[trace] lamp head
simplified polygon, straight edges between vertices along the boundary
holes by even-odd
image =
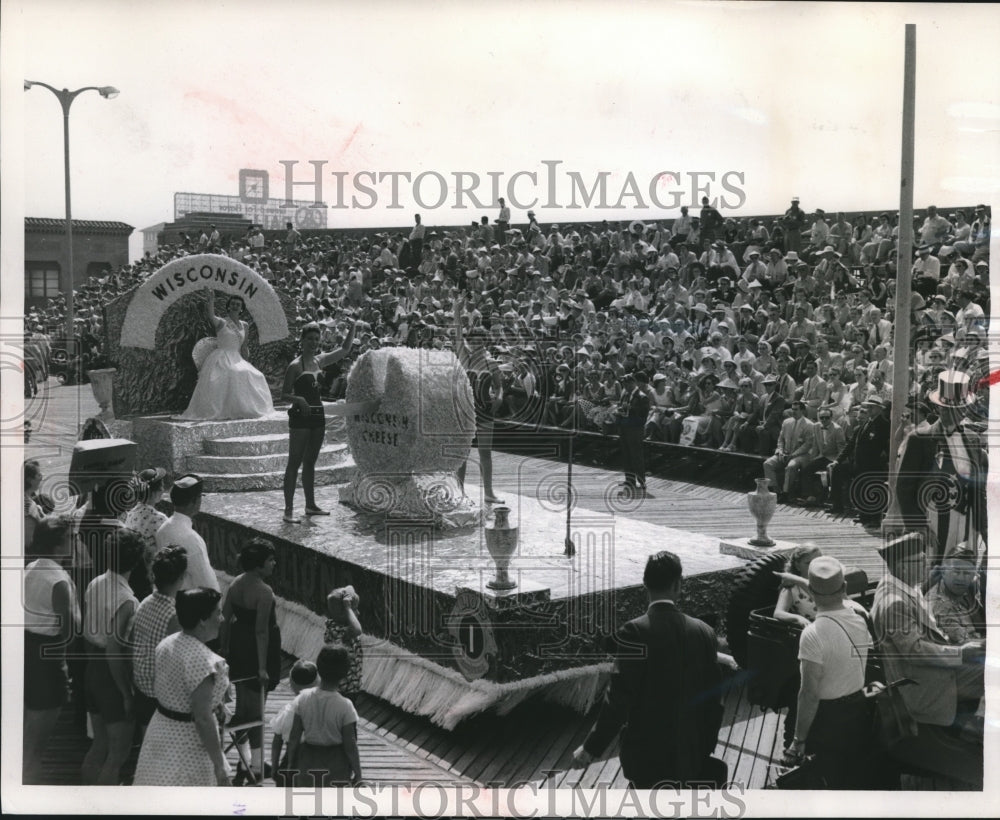
[[[30,89],[34,85],[33,81],[24,80],[24,90],[26,91]]]
[[[117,88],[110,86],[106,86],[98,88],[100,95],[106,99],[112,99],[118,96],[120,92]]]

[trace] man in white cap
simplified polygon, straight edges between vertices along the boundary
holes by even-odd
[[[186,550],[188,562],[187,570],[178,590],[206,587],[220,592],[220,585],[210,562],[205,541],[193,528],[193,517],[200,511],[203,488],[202,480],[196,474],[186,474],[177,479],[171,488],[170,497],[174,507],[174,513],[157,531],[155,537],[157,549],[161,550],[168,546],[181,546]]]
[[[761,254],[759,250],[755,249],[749,249],[747,255],[749,262],[742,274],[742,278],[748,282],[753,281],[763,281],[767,275],[767,267],[761,260]]]
[[[768,253],[768,258],[765,268],[764,280],[770,287],[777,287],[783,284],[787,280],[788,274],[788,262],[783,258],[781,250],[777,248],[773,248]]]
[[[846,586],[843,567],[837,559],[820,555],[809,564],[808,589],[816,605],[817,618],[802,631],[799,644],[799,652],[801,684],[798,696],[795,735],[789,750],[790,758],[799,759],[805,754],[814,755],[827,789],[859,789],[869,786],[872,772],[871,759],[872,702],[864,696],[867,655],[873,644],[865,620],[845,599]]]
[[[976,398],[968,373],[957,370],[945,370],[938,374],[938,386],[928,394],[928,400],[936,409],[939,418],[934,424],[915,428],[903,441],[896,490],[896,496],[904,519],[911,529],[928,529],[932,534],[929,557],[934,565],[957,548],[959,543],[985,544],[987,454],[981,439],[961,425]],[[937,504],[931,499],[937,496],[933,489],[944,486],[949,490],[949,504]]]

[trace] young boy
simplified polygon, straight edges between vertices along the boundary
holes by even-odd
[[[271,767],[276,785],[281,786],[291,783],[292,778],[287,775],[287,755],[282,757],[282,751],[290,736],[295,714],[295,699],[284,705],[270,723],[273,736],[271,755]],[[289,680],[291,690],[296,696],[305,689],[316,687],[318,680],[318,671],[314,662],[299,659],[292,667]]]

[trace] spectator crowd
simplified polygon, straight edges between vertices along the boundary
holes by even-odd
[[[281,634],[276,622],[274,593],[267,582],[276,567],[274,543],[259,537],[250,538],[240,549],[241,572],[223,593],[204,541],[191,525],[201,506],[202,482],[193,473],[176,478],[168,491],[174,514],[168,517],[156,507],[163,495],[168,472],[162,468],[145,469],[134,476],[127,495],[115,490],[111,480],[80,496],[74,512],[56,513],[52,499],[40,491],[43,473],[37,460],[24,462],[25,728],[23,739],[23,783],[46,783],[43,758],[63,708],[71,703],[82,735],[85,718],[91,742],[80,769],[83,785],[201,786],[259,784],[265,775],[281,782],[311,785],[308,771],[327,771],[323,785],[346,785],[362,781],[353,702],[361,688],[362,664],[358,595],[350,585],[330,592],[322,649],[314,664],[301,659],[292,670],[292,686],[299,698],[287,704],[274,722],[270,764],[264,761],[263,734],[265,697],[282,679]],[[235,773],[225,756],[227,737],[239,756]]]
[[[351,322],[360,321],[352,355],[328,369],[324,379],[326,398],[341,399],[351,363],[366,350],[393,345],[441,348],[453,346],[453,309],[459,296],[465,301],[464,323],[487,332],[492,365],[501,373],[500,420],[614,433],[627,374],[646,373],[650,408],[643,435],[648,440],[752,454],[771,460],[771,485],[789,499],[815,500],[822,488],[800,486],[799,475],[811,477],[813,463],[843,465],[862,428],[876,418],[887,419],[892,394],[894,318],[899,226],[896,213],[852,216],[804,211],[796,197],[784,215],[770,220],[725,218],[705,200],[697,217],[684,208],[674,221],[542,226],[530,210],[527,226],[512,229],[507,205],[492,226],[486,216],[463,229],[428,230],[417,214],[413,229],[356,236],[326,232],[303,236],[290,223],[286,234],[268,239],[254,226],[241,238],[206,231],[82,287],[75,300],[84,361],[108,365],[101,352],[101,306],[172,259],[198,252],[223,252],[247,264],[294,300],[298,324],[319,323],[324,350],[344,341]],[[910,426],[934,419],[925,400],[943,370],[957,369],[985,376],[989,280],[990,214],[984,205],[941,215],[933,205],[915,217],[910,314],[914,352],[908,415]],[[59,296],[28,315],[27,331],[39,345],[49,344],[45,329],[59,325],[65,305]],[[801,402],[801,424],[786,430],[796,402]]]
[[[326,370],[323,386],[328,399],[342,398],[350,365],[366,351],[386,346],[449,348],[454,344],[456,303],[464,331],[486,337],[489,366],[499,374],[498,421],[614,433],[623,414],[626,384],[649,392],[643,439],[762,458],[764,475],[785,501],[813,504],[826,495],[833,511],[844,509],[852,476],[885,469],[890,449],[889,417],[894,367],[910,367],[912,389],[903,415],[912,431],[940,416],[949,372],[969,374],[972,388],[963,431],[973,436],[985,429],[990,217],[985,206],[944,215],[931,206],[914,220],[914,260],[899,260],[896,215],[807,214],[796,199],[783,216],[769,220],[724,218],[706,202],[697,218],[684,209],[672,223],[540,225],[529,210],[527,226],[512,229],[509,209],[463,229],[428,230],[418,218],[410,231],[354,236],[326,232],[303,236],[293,228],[270,241],[255,227],[242,237],[205,236],[171,246],[82,287],[75,298],[80,358],[87,365],[104,364],[101,307],[176,257],[207,251],[225,253],[251,267],[295,302],[297,329],[315,321],[322,329],[324,350],[344,344],[355,324],[351,355]],[[225,711],[231,671],[241,674],[235,709],[241,717],[260,720],[264,694],[276,685],[274,603],[266,580],[274,568],[274,546],[248,543],[241,558],[244,571],[224,598],[191,522],[201,499],[196,475],[173,482],[171,521],[157,511],[165,472],[154,467],[137,477],[136,504],[107,532],[111,511],[96,491],[79,523],[45,515],[34,495],[41,482],[37,462],[25,465],[25,515],[30,594],[43,618],[32,625],[30,679],[41,683],[26,706],[37,732],[25,736],[26,781],[39,777],[40,739],[50,735],[71,679],[96,735],[82,772],[85,783],[118,783],[137,734],[142,738],[135,783],[231,782],[218,738],[218,719]],[[279,772],[289,759],[327,770],[333,783],[360,781],[352,698],[360,679],[356,593],[350,587],[331,595],[326,638],[332,645],[298,672],[296,705],[280,719],[271,772]],[[48,376],[50,332],[62,324],[66,303],[58,297],[27,313],[26,331],[40,376]],[[912,270],[912,362],[893,362],[896,275],[902,263]],[[66,641],[82,612],[86,653],[78,671],[33,662],[39,646]],[[817,603],[841,612],[842,570],[821,563],[807,576]],[[259,731],[234,737],[242,758],[259,770],[264,759]],[[810,718],[801,697],[796,747],[808,749]],[[144,637],[131,667],[116,660],[136,634]],[[655,598],[678,583],[680,567],[650,588]],[[955,658],[979,652],[963,632]],[[73,567],[68,575],[47,555]],[[234,662],[234,641],[245,662]],[[841,686],[852,697],[859,683]],[[939,723],[954,721],[955,707]]]

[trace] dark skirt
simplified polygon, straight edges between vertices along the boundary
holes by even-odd
[[[85,699],[88,713],[98,715],[108,724],[125,721],[130,719],[125,710],[124,698],[111,673],[108,660],[103,650],[88,644],[88,656],[85,674]]]
[[[350,786],[352,769],[342,745],[320,746],[304,742],[299,745],[294,777],[296,787],[327,787]]]
[[[247,678],[254,679],[246,682],[246,688],[259,693],[260,685],[256,678],[260,667],[257,655],[256,632],[256,611],[233,605],[235,618],[231,625],[228,658],[230,681],[240,681]],[[273,605],[269,616],[267,657],[263,665],[267,670],[269,679],[267,690],[272,691],[281,680],[281,637]]]
[[[24,652],[24,707],[31,710],[47,710],[59,708],[68,702],[70,691],[69,677],[65,657],[65,639],[58,635],[53,636],[41,635],[25,629]]]

